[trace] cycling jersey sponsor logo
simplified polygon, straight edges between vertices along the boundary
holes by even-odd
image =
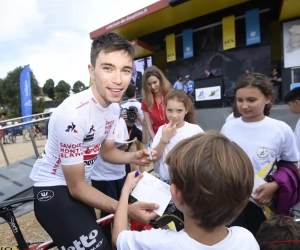
[[[105,134],[107,134],[110,130],[114,122],[114,120],[110,121],[106,121],[105,128]]]
[[[92,141],[94,139],[94,135],[96,130],[95,131],[93,124],[90,129],[88,134],[87,135],[84,139],[84,142]]]
[[[37,195],[37,199],[42,202],[48,201],[54,197],[54,192],[50,190],[44,190],[40,191]]]
[[[84,160],[84,166],[87,166],[85,165],[89,166],[93,165],[95,162],[97,158],[97,156],[95,156],[95,157],[89,160]]]
[[[76,126],[72,121],[71,124],[66,127],[68,128],[64,131],[69,132],[78,133],[78,132],[75,128]]]
[[[56,172],[59,166],[60,166],[61,160],[59,157],[56,161],[54,166],[53,167],[51,174],[57,175],[56,174]]]
[[[63,158],[68,158],[77,157],[83,155],[82,148],[82,143],[72,144],[70,144],[60,143],[60,157]]]
[[[83,156],[84,160],[84,165],[89,165],[87,166],[93,165],[96,160],[98,154],[100,150],[100,144],[97,145],[96,145],[92,148],[88,147],[86,148],[84,158]]]
[[[89,103],[90,102],[84,102],[86,103],[81,103],[81,105],[75,108],[78,109],[85,105]]]
[[[79,239],[73,241],[73,245],[68,247],[62,246],[61,249],[64,250],[83,250],[87,248],[94,250],[95,250],[100,247],[103,243],[103,237],[97,244],[96,239],[96,238],[98,234],[98,230],[95,229],[90,232],[88,236],[83,235],[79,237]]]
[[[86,159],[87,155],[91,154],[94,155],[96,155],[92,153],[98,153],[100,150],[100,144],[99,144],[97,145],[96,145],[92,148],[88,147],[86,148],[85,153],[86,154],[84,158],[85,159]]]

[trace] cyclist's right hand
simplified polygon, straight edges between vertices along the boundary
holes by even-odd
[[[149,223],[151,219],[152,220],[158,217],[158,215],[152,210],[155,210],[159,208],[159,205],[158,205],[154,203],[150,203],[138,201],[128,206],[128,215],[130,219],[136,220],[145,223]]]

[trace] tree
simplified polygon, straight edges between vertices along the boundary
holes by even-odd
[[[66,99],[69,95],[71,87],[69,84],[62,80],[60,81],[59,82],[55,88],[55,94],[56,92],[55,98],[59,100],[62,99]]]
[[[35,114],[39,113],[43,113],[46,107],[45,101],[44,98],[39,98],[38,100],[35,98],[33,98],[32,107],[32,113]]]
[[[0,90],[4,89],[3,88],[3,79],[0,78]],[[3,106],[4,104],[4,102],[2,98],[2,96],[0,93],[0,109],[2,104]]]
[[[42,89],[43,93],[47,95],[49,98],[54,99],[55,95],[55,91],[54,87],[55,83],[54,83],[53,79],[48,79],[44,85]]]
[[[76,81],[73,86],[72,91],[74,93],[78,93],[85,89],[85,85],[80,81]]]
[[[19,77],[23,67],[17,67],[12,71],[8,72],[7,76],[3,79],[2,84],[1,90],[0,92],[2,100],[9,108],[15,110],[16,114],[20,114],[21,109],[20,100],[20,86]],[[40,88],[36,79],[32,71],[30,73],[31,86],[31,90],[32,98],[39,95],[40,93]]]

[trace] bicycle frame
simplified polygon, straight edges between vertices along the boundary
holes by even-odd
[[[0,217],[1,217],[9,224],[12,231],[17,242],[17,247],[21,250],[23,250],[28,249],[29,245],[25,240],[18,224],[15,216],[13,212],[16,208],[12,206],[19,203],[22,204],[34,201],[34,197],[26,197],[28,198],[23,198],[9,201],[1,203],[0,213]]]

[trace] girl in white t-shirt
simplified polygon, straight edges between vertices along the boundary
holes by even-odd
[[[275,181],[272,181],[271,175],[276,171],[276,161],[283,160],[295,163],[296,167],[299,156],[292,129],[284,122],[268,117],[274,96],[274,92],[273,87],[266,76],[258,73],[252,73],[240,80],[235,89],[237,107],[242,116],[223,125],[221,132],[231,140],[237,143],[246,153],[252,162],[255,174],[268,183],[261,184],[255,187],[251,198],[247,206],[239,216],[231,225],[242,226],[248,229],[255,235],[263,221],[267,219],[274,209],[275,204],[272,198],[279,187]]]
[[[182,140],[192,136],[199,133],[203,132],[200,126],[197,125],[194,113],[194,108],[190,98],[188,96],[183,90],[173,90],[167,94],[165,100],[165,108],[166,116],[169,122],[168,124],[160,126],[153,140],[152,148],[157,151],[157,159],[154,164],[159,170],[159,174],[160,178],[164,181],[170,181],[168,166],[165,162],[165,159],[168,153],[176,144]]]

